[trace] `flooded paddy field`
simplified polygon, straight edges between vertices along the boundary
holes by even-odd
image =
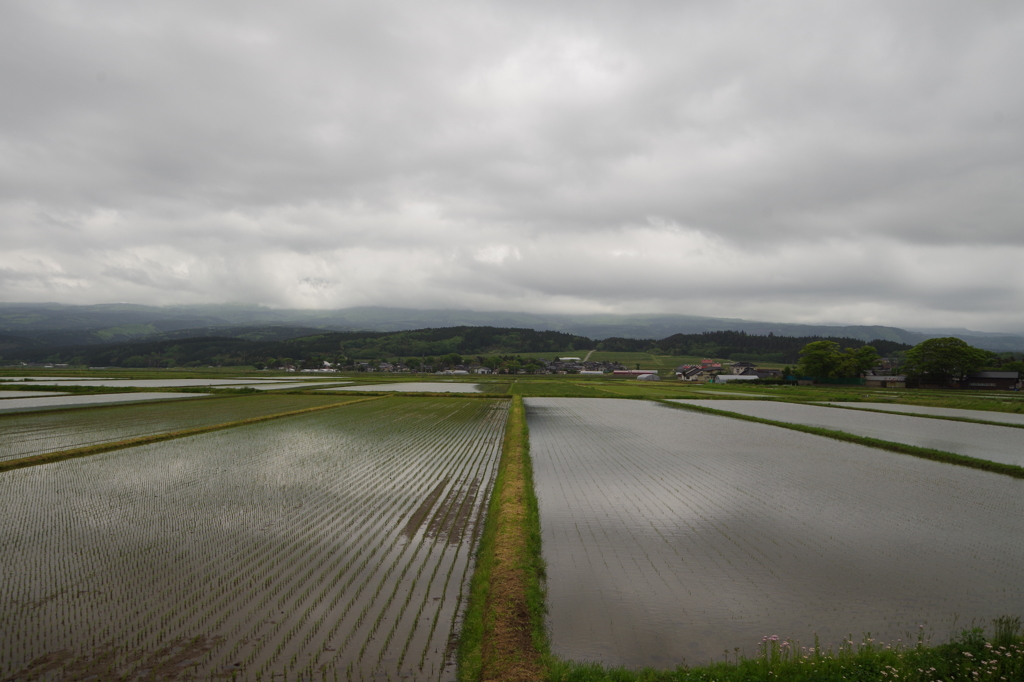
[[[369,391],[392,392],[422,392],[439,393],[443,392],[456,393],[477,393],[482,391],[479,385],[474,383],[434,382],[407,382],[399,383],[368,384],[350,387],[323,389],[325,391]]]
[[[1024,425],[1024,414],[992,411],[936,407],[904,404],[876,403],[855,403],[839,402],[830,404],[848,408],[900,412],[947,417],[955,417],[1007,423],[1008,424]]]
[[[120,405],[89,410],[0,414],[0,461],[143,436],[225,423],[319,406],[345,402],[345,398],[329,396],[283,395],[254,395],[207,398],[201,401]],[[81,397],[110,397],[102,395]]]
[[[931,419],[893,414],[885,414],[839,409],[823,406],[763,401],[732,401],[697,403],[716,409],[768,419],[842,431],[852,434],[940,450],[1000,463],[1024,466],[1024,435],[1018,428]]]
[[[119,388],[165,388],[218,386],[271,385],[288,381],[279,379],[209,379],[197,378],[195,379],[63,379],[57,380],[33,379],[33,385],[75,386],[85,386]]]
[[[451,647],[472,565],[471,557],[498,459],[508,404],[507,400],[413,399],[395,397],[0,474],[0,563],[0,606],[5,622],[0,634],[0,679],[21,679],[30,670],[34,679],[252,679],[454,679]]]
[[[63,395],[68,395],[68,392],[50,391],[33,391],[5,390],[0,390],[0,399],[52,396]]]
[[[315,382],[283,382],[271,384],[253,385],[246,386],[255,390],[266,391],[293,389],[314,389],[326,386],[331,386],[355,383],[351,381],[337,381],[324,380]]]
[[[87,380],[110,379],[105,377],[90,377],[46,376],[0,376],[0,386],[4,382],[40,382],[45,383],[49,381],[63,380],[68,381]]]
[[[933,462],[770,426],[680,410],[643,401],[546,398],[525,399],[547,571],[549,622],[554,653],[564,658],[635,667],[702,663],[740,651],[753,656],[763,636],[793,637],[810,647],[816,633],[825,647],[867,634],[880,641],[915,640],[919,630],[940,640],[974,620],[1024,613],[1024,538],[1019,531],[1024,512],[1024,480]]]
[[[69,395],[16,398],[11,398],[0,401],[0,414],[6,413],[60,409],[122,403],[132,403],[154,401],[172,401],[181,399],[202,397],[206,394],[186,393],[174,393],[161,392],[157,393],[124,393]],[[35,396],[36,392],[26,394]]]

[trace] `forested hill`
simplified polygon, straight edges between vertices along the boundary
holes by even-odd
[[[822,340],[835,341],[845,348],[853,348],[871,344],[883,356],[911,348],[911,345],[880,339],[865,342],[857,339],[838,337],[808,336],[796,337],[769,335],[754,335],[739,331],[720,331],[695,334],[676,334],[657,341],[622,338],[609,338],[597,343],[597,349],[605,351],[634,352],[653,352],[657,354],[682,355],[740,360],[787,363],[798,362],[800,350],[809,343]]]
[[[59,347],[19,343],[16,337],[0,338],[0,353],[5,364],[15,361],[28,362],[54,362],[94,366],[151,367],[221,365],[249,365],[273,359],[342,361],[346,359],[375,359],[451,354],[470,355],[500,353],[525,353],[558,352],[592,348],[594,342],[587,338],[561,332],[489,327],[453,327],[395,332],[329,332],[283,340],[256,340],[238,337],[202,337]]]
[[[7,364],[22,362],[49,362],[93,366],[147,367],[238,366],[287,360],[297,363],[325,361],[346,363],[352,360],[373,360],[458,354],[464,356],[528,353],[575,353],[591,349],[624,352],[643,352],[787,363],[796,363],[801,348],[808,343],[828,338],[845,347],[859,347],[865,343],[858,339],[811,336],[797,337],[751,335],[744,332],[709,332],[698,334],[677,334],[660,340],[611,338],[600,341],[562,332],[512,328],[462,326],[394,332],[328,332],[287,339],[276,338],[265,329],[259,334],[232,336],[214,336],[71,346],[42,344],[24,337],[8,336],[0,338],[0,362]],[[877,339],[870,343],[883,355],[911,346]]]

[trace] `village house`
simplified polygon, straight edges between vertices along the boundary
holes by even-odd
[[[736,375],[742,375],[746,373],[746,370],[752,370],[756,367],[753,363],[742,361],[735,362],[730,365],[730,373]]]

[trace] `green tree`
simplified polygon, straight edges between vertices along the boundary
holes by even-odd
[[[841,357],[841,352],[839,344],[833,341],[823,340],[806,344],[800,352],[799,370],[803,375],[815,377],[836,377]]]
[[[908,375],[942,381],[952,379],[963,380],[970,373],[976,371],[989,362],[993,354],[988,351],[973,347],[957,337],[943,337],[926,340],[906,352],[905,369]]]
[[[798,368],[803,375],[824,378],[854,378],[875,365],[880,357],[874,347],[867,345],[856,348],[841,349],[838,342],[823,340],[807,344],[800,352],[801,357]]]
[[[866,345],[855,349],[851,348],[845,349],[842,355],[839,370],[839,376],[848,377],[857,377],[873,367],[878,363],[879,355],[877,351],[873,346]]]

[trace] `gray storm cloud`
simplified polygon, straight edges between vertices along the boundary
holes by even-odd
[[[72,3],[42,0],[0,4],[0,234],[0,298],[9,301],[184,303],[231,301],[293,307],[375,305],[584,312],[660,311],[763,319],[1024,330],[1024,93],[1014,72],[1024,60],[1024,8],[1013,2],[548,3],[260,2]]]

